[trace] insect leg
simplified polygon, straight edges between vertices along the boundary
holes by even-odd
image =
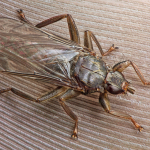
[[[114,47],[114,44],[111,46],[107,52],[103,52],[102,48],[100,44],[95,36],[92,32],[87,30],[86,32],[85,30],[84,37],[84,46],[85,46],[90,49],[93,50],[92,40],[90,39],[94,39],[93,40],[96,44],[102,56],[105,56],[111,52],[116,49],[118,49],[118,47]]]
[[[78,118],[73,112],[65,103],[66,100],[77,96],[81,93],[80,92],[69,89],[65,94],[60,97],[60,103],[63,108],[68,115],[75,121],[74,132],[73,130],[72,138],[76,138],[74,139],[78,138],[77,134],[78,130]]]
[[[87,30],[84,32],[84,46],[92,50],[93,50],[93,46],[91,38],[91,33],[90,35],[91,32]],[[99,45],[101,50],[103,49],[101,47],[100,44]]]
[[[115,116],[130,120],[131,120],[131,121],[140,132],[143,128],[142,126],[141,126],[137,123],[135,121],[131,116],[126,113],[112,110],[110,110],[110,106],[108,96],[106,91],[105,93],[101,93],[99,99],[99,101],[102,106],[106,112]]]
[[[32,101],[38,101],[36,99],[28,95],[23,92],[22,92],[15,88],[8,88],[0,90],[0,94],[6,92],[10,91],[19,96]]]
[[[41,96],[37,99],[39,102],[51,99],[59,96],[65,93],[68,89],[69,88],[63,87],[58,87],[52,91],[49,92]]]
[[[22,9],[21,9],[17,10],[17,11],[19,19],[29,24],[33,25],[25,16]]]
[[[15,88],[8,88],[0,90],[0,94],[6,92],[10,91],[19,96],[23,98],[27,99],[31,101],[39,102],[54,98],[55,97],[56,97],[66,92],[67,90],[67,88],[63,87],[58,87],[52,91],[45,94],[38,98],[35,98],[19,90]]]
[[[80,39],[78,30],[74,20],[70,14],[65,14],[61,15],[55,16],[41,22],[36,25],[37,28],[41,28],[48,25],[56,22],[65,18],[67,18],[68,27],[69,29],[70,39],[75,42],[79,44],[80,44]],[[22,10],[23,9],[21,9],[17,11],[19,15],[19,19],[29,24],[33,24],[31,22],[27,20]]]
[[[80,44],[80,39],[78,30],[76,25],[71,15],[69,14],[65,14],[56,16],[53,17],[43,21],[36,25],[37,28],[40,28],[48,25],[63,19],[66,18],[67,18],[68,27],[69,29],[70,39],[75,42],[79,44]]]
[[[125,68],[126,69],[129,65],[133,65],[132,66],[140,79],[144,85],[150,85],[150,82],[147,82],[143,75],[139,69],[136,65],[136,63],[135,65],[132,61],[128,60],[126,61],[120,62],[113,66],[113,70],[116,71],[122,72]]]

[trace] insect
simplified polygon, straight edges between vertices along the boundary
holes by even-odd
[[[0,93],[2,93],[10,91],[19,96],[32,101],[39,102],[59,96],[59,101],[61,105],[67,114],[73,119],[75,123],[72,138],[78,138],[78,117],[74,113],[67,105],[65,101],[71,98],[76,97],[81,94],[88,94],[94,92],[99,92],[99,102],[106,112],[116,116],[130,120],[139,131],[143,129],[131,116],[125,113],[111,110],[109,102],[108,93],[114,94],[114,95],[123,93],[124,94],[128,93],[134,94],[134,90],[130,88],[130,84],[125,78],[121,72],[130,65],[131,65],[137,74],[144,85],[150,85],[150,82],[147,82],[142,74],[138,68],[133,62],[129,60],[123,61],[118,63],[112,67],[108,67],[106,63],[101,58],[118,48],[114,46],[113,44],[107,52],[103,52],[103,51],[98,41],[94,35],[91,31],[85,31],[84,36],[84,46],[80,44],[80,39],[79,34],[77,28],[73,19],[70,14],[59,15],[51,18],[39,23],[35,26],[30,22],[26,18],[22,10],[18,10],[18,15],[21,21],[3,17],[0,18],[0,68],[2,73],[23,77],[30,78],[39,81],[43,83],[50,83],[58,87],[54,90],[49,92],[39,98],[34,98],[28,95],[24,92],[17,89],[13,87],[9,87],[5,89],[1,89]],[[67,39],[54,34],[51,32],[46,32],[40,29],[41,28],[48,25],[63,19],[63,18],[67,18],[70,36],[70,40]],[[93,49],[93,41],[95,42],[102,56],[102,57],[97,56]]]

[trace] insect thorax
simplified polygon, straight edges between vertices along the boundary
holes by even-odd
[[[74,74],[78,75],[80,81],[87,87],[93,89],[98,89],[96,88],[103,89],[104,85],[104,81],[106,77],[107,73],[107,68],[105,62],[100,58],[97,59],[96,57],[89,55],[87,56],[79,57],[79,58],[76,64]]]

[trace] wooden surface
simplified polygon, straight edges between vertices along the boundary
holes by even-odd
[[[130,121],[126,121],[108,114],[103,110],[98,102],[98,94],[95,94],[87,96],[80,96],[75,99],[71,99],[67,103],[79,117],[79,130],[78,141],[74,141],[70,137],[73,127],[73,122],[65,113],[59,104],[58,99],[55,99],[41,103],[37,103],[28,101],[15,95],[10,92],[0,95],[0,100],[1,116],[0,114],[1,139],[0,148],[3,149],[83,149],[106,149],[121,150],[125,149],[146,150],[150,149],[150,86],[144,86],[140,81],[136,74],[130,66],[129,68],[124,71],[124,75],[136,91],[134,95],[129,94],[125,95],[109,95],[111,106],[114,109],[126,112],[133,116],[136,121],[144,127],[144,130],[140,133],[136,130]],[[46,19],[59,14],[63,14],[67,13],[71,14],[75,21],[81,37],[81,41],[83,44],[83,32],[86,30],[91,30],[96,36],[105,52],[113,43],[120,48],[103,59],[110,65],[113,65],[118,62],[128,59],[133,61],[140,69],[148,81],[150,81],[150,7],[150,1],[134,0],[131,1],[127,0],[123,1],[113,0],[89,0],[85,1],[79,0],[48,0],[33,0],[29,1],[25,0],[0,0],[0,16],[5,16],[13,18],[16,18],[15,10],[22,8],[30,21],[35,24]],[[10,86],[14,86],[23,90],[35,96],[47,91],[51,87],[42,84],[0,74],[0,88],[4,88]],[[61,36],[69,38],[66,20],[64,20],[46,27],[45,30],[49,30]],[[96,47],[95,50],[99,53]]]

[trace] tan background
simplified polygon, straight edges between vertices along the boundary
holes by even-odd
[[[97,94],[89,96],[79,96],[78,98],[69,100],[68,104],[79,117],[79,137],[78,142],[70,139],[73,127],[73,122],[65,113],[59,104],[58,99],[51,100],[40,104],[28,101],[15,95],[10,92],[0,95],[1,109],[0,121],[1,133],[1,148],[4,149],[115,149],[131,149],[146,150],[150,149],[150,86],[143,86],[139,79],[131,67],[129,67],[124,73],[125,77],[132,83],[132,87],[136,90],[135,94],[121,95],[115,96],[109,94],[112,108],[127,112],[135,118],[144,128],[143,132],[139,133],[134,127],[131,122],[120,119],[107,114],[100,106]],[[78,27],[82,43],[83,41],[83,30],[91,30],[95,34],[105,51],[114,43],[119,49],[103,59],[109,64],[113,65],[118,62],[127,59],[134,61],[143,73],[146,79],[150,81],[150,8],[150,2],[147,0],[124,0],[126,1],[118,0],[89,0],[85,1],[81,0],[40,0],[0,0],[0,15],[9,17],[16,18],[15,10],[21,8],[23,9],[28,19],[35,24],[48,18],[59,14],[70,13],[73,17]],[[22,89],[34,95],[38,95],[48,90],[49,86],[10,77],[0,74],[0,89],[11,85]],[[64,20],[54,25],[47,26],[45,30],[53,30],[55,33],[64,37],[69,37],[66,20]]]

